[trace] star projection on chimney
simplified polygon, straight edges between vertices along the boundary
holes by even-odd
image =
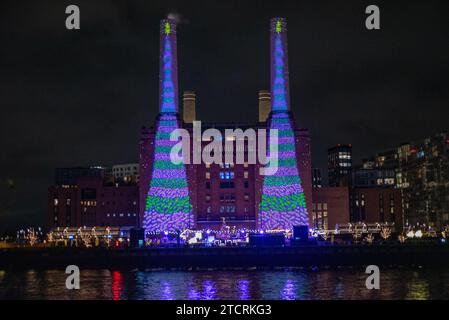
[[[293,128],[293,121],[289,112],[288,69],[288,64],[286,30],[286,21],[282,18],[276,18],[271,21],[271,68],[272,108],[272,114],[268,122],[271,129],[277,129],[279,138],[278,153],[278,171],[273,176],[264,176],[262,195],[259,211],[259,228],[264,230],[277,229],[289,229],[297,225],[308,225],[308,217],[305,197],[300,178],[296,159],[295,140]]]
[[[193,226],[193,217],[187,182],[186,170],[183,163],[175,164],[170,160],[170,151],[177,141],[170,141],[170,133],[179,127],[177,115],[177,72],[176,49],[176,26],[172,20],[162,20],[161,25],[161,43],[160,96],[160,112],[156,127],[154,158],[152,176],[145,206],[144,226],[147,231],[170,231],[183,230]]]

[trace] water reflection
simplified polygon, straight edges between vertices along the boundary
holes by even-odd
[[[161,299],[164,300],[174,300],[173,294],[172,291],[171,286],[168,282],[164,281],[162,283],[162,295]]]
[[[295,286],[293,280],[289,279],[287,279],[285,283],[284,287],[281,294],[281,299],[284,300],[295,300],[296,296],[295,291]]]
[[[112,294],[113,300],[120,300],[121,296],[122,288],[122,275],[120,272],[116,271],[115,271],[111,273],[112,279]]]
[[[239,299],[242,300],[246,300],[250,299],[249,285],[249,281],[247,280],[241,280],[238,282],[239,294]]]
[[[64,270],[14,272],[0,271],[0,299],[165,299],[187,299],[191,300],[204,299],[283,299],[287,300],[296,299],[449,299],[449,270],[386,270],[381,273],[381,290],[367,290],[365,286],[366,275],[363,270],[325,270],[314,272],[306,270],[250,271],[160,272],[89,270],[81,270],[81,290],[66,290],[65,285],[66,275]]]

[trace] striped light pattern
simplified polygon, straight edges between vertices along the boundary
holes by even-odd
[[[144,226],[147,232],[183,230],[194,226],[192,210],[188,189],[186,171],[183,163],[175,164],[170,161],[170,151],[177,141],[170,141],[170,133],[179,128],[177,116],[177,85],[176,46],[175,23],[165,19],[161,23],[161,48],[160,113],[156,128],[153,169],[145,207]]]
[[[301,184],[296,157],[295,144],[295,138],[293,128],[293,122],[289,112],[288,79],[287,65],[286,44],[286,23],[285,19],[277,18],[272,20],[271,24],[272,48],[272,114],[269,120],[270,129],[278,129],[278,170],[273,176],[265,176],[263,185],[262,194],[259,211],[259,228],[266,230],[281,228],[282,229],[290,229],[294,226],[299,225],[308,225],[308,217],[304,192]]]
[[[272,35],[271,44],[271,70],[272,78],[271,76],[272,96],[272,111],[287,111],[289,108],[289,98],[288,69],[288,65],[286,33],[286,21],[282,18],[276,18],[271,20],[271,31]]]

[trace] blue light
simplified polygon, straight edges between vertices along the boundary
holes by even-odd
[[[272,107],[273,111],[283,111],[288,110],[287,100],[287,96],[286,81],[284,77],[284,56],[285,54],[283,49],[281,36],[278,33],[275,37],[274,46],[275,46],[274,63],[274,69],[275,73],[272,86],[273,90],[272,94],[273,100]]]

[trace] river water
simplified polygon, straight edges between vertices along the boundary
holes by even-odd
[[[186,299],[190,300],[203,299],[449,299],[449,270],[440,269],[398,269],[380,270],[380,290],[368,290],[364,284],[367,276],[361,268],[338,270],[310,270],[240,271],[135,271],[81,270],[79,290],[69,290],[65,288],[66,275],[63,270],[57,270],[16,272],[0,271],[0,299],[147,299]]]

